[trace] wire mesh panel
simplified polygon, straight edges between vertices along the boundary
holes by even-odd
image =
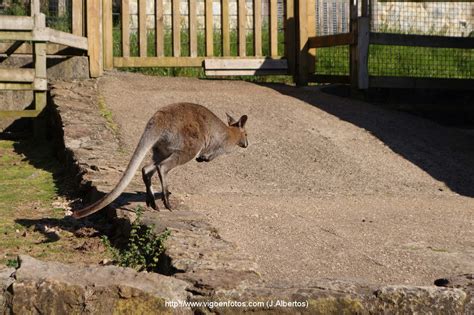
[[[391,33],[400,34],[451,37],[474,37],[474,2],[402,2],[371,0],[371,31],[379,33]],[[369,49],[369,75],[376,76],[394,76],[440,78],[474,78],[474,49],[444,48],[395,46],[388,45],[371,45]]]

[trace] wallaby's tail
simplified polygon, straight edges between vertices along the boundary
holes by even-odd
[[[145,132],[142,136],[126,169],[119,182],[113,190],[109,193],[97,201],[90,205],[80,210],[74,211],[72,217],[79,219],[94,213],[100,210],[108,205],[116,199],[126,188],[133,178],[142,161],[145,157],[147,153],[152,147],[156,143],[156,139],[151,139],[151,137]]]

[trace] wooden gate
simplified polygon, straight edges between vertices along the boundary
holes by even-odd
[[[127,67],[204,67],[207,75],[294,74],[296,65],[295,0],[123,0],[119,1],[103,0],[103,55],[104,69]]]

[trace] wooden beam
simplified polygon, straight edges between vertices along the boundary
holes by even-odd
[[[288,73],[286,68],[285,70],[279,69],[274,70],[270,69],[264,69],[238,70],[234,70],[230,69],[232,70],[205,70],[205,75],[208,76],[253,76],[257,75],[261,76],[270,75],[287,75]]]
[[[240,57],[246,56],[246,31],[247,15],[246,0],[238,0],[238,34],[239,38],[238,43],[238,53]]]
[[[148,56],[147,55],[147,33],[146,12],[146,6],[147,0],[139,0],[138,3],[138,23],[139,45],[139,56],[144,57]]]
[[[310,74],[308,77],[309,82],[326,83],[337,83],[346,84],[350,83],[350,78],[347,74],[347,76],[341,75],[324,75]]]
[[[223,56],[230,56],[230,32],[229,11],[229,0],[221,0],[221,7],[222,13],[221,11],[222,17],[221,15],[222,21],[221,20],[222,33]]]
[[[278,70],[287,70],[288,66],[286,59],[255,58],[253,59],[226,58],[215,59],[205,59],[204,64],[205,70],[236,70],[255,69]]]
[[[181,24],[180,26],[181,21],[180,6],[180,0],[172,0],[172,22],[173,44],[173,56],[176,57],[180,57],[181,55],[181,38],[180,34],[181,30]]]
[[[369,87],[390,88],[406,88],[437,89],[474,90],[474,79],[455,79],[451,78],[447,79],[435,78],[425,78],[403,77],[379,76],[378,77],[370,76],[369,79]]]
[[[307,34],[308,38],[316,36],[316,7],[315,0],[307,0]],[[310,74],[315,72],[316,57],[316,49],[308,47],[308,53],[307,70]]]
[[[308,73],[307,69],[308,65],[308,42],[307,21],[308,23],[307,14],[307,4],[306,0],[295,0],[297,6],[296,11],[297,34],[296,57],[296,72],[294,80],[298,86],[303,86],[307,85],[308,81]]]
[[[29,90],[29,91],[33,90],[33,84],[29,83],[8,83],[0,82],[0,90]]]
[[[324,47],[329,47],[343,45],[350,45],[355,43],[354,37],[354,33],[342,33],[344,34],[326,35],[322,36],[312,37],[308,39],[308,43],[309,47],[313,48]]]
[[[358,68],[358,89],[368,89],[369,85],[368,79],[369,79],[368,67],[369,49],[369,39],[370,25],[370,21],[369,17],[363,16],[364,17],[359,17],[358,26],[357,54]]]
[[[213,56],[214,54],[214,47],[213,34],[214,36],[213,27],[213,0],[205,0],[205,21],[206,51],[206,56]]]
[[[451,37],[443,36],[421,35],[398,34],[384,33],[380,33],[370,32],[370,44],[388,45],[407,46],[423,47],[446,48],[451,48],[474,49],[474,37]]]
[[[34,82],[35,76],[35,71],[34,69],[26,68],[0,68],[0,81],[3,82],[30,82],[30,83]]]
[[[84,14],[83,16],[84,5],[83,0],[75,0],[73,1],[72,2],[72,33],[75,35],[79,36],[83,36],[84,34]]]
[[[38,0],[30,0],[30,10],[31,16],[32,16],[40,14],[40,1]]]
[[[295,21],[294,0],[287,0],[286,3],[285,29],[285,55],[288,61],[288,70],[290,74],[295,75],[295,66],[296,62],[295,58],[296,48],[296,44]]]
[[[103,46],[104,52],[103,51],[104,60],[104,70],[112,70],[113,68],[113,20],[112,13],[112,0],[103,0],[103,19],[102,17],[103,26],[102,24],[104,37],[103,38],[104,48]]]
[[[127,58],[115,57],[114,60],[114,67],[201,67],[205,57],[149,57],[145,58],[137,57],[131,57]]]
[[[255,56],[262,56],[262,0],[254,0],[254,50]]]
[[[0,54],[10,55],[10,51],[15,47],[11,47],[13,43],[23,43],[19,47],[14,50],[14,55],[29,54],[33,54],[33,49],[32,44],[20,41],[16,41],[12,43],[0,43]],[[80,55],[84,54],[84,51],[69,47],[64,45],[52,43],[47,43],[47,55],[53,55],[57,54],[66,55]]]
[[[129,10],[129,0],[122,0],[121,13],[121,17],[122,39],[122,56],[125,57],[129,57],[130,55],[130,29],[129,21],[130,17]]]
[[[350,60],[350,65],[349,63],[350,71],[349,69],[351,84],[351,89],[358,89],[358,70],[357,47],[357,43],[354,42],[349,48]],[[358,20],[358,11],[357,0],[352,0],[349,5],[350,17],[350,32],[353,34],[354,38],[357,38]]]
[[[59,31],[52,29],[48,28],[43,31],[34,33],[39,37],[32,40],[40,40],[49,42],[63,45],[75,48],[84,50],[88,50],[89,47],[88,38],[84,37],[77,36],[72,34]],[[99,32],[103,28],[99,27]],[[102,42],[102,39],[99,40]]]
[[[163,9],[163,0],[155,0],[155,17],[156,21],[155,22],[156,48],[156,54],[159,58],[160,57],[164,56],[164,29],[163,16],[164,18]]]
[[[88,45],[88,49],[90,72],[91,77],[100,77],[103,73],[103,65],[102,42],[102,21],[101,23],[102,14],[101,1],[87,0],[87,25]]]
[[[277,15],[278,13],[277,0],[270,0],[270,53],[271,57],[278,56],[278,20]]]
[[[197,13],[196,0],[189,0],[189,34],[190,56],[193,57],[197,57],[198,51],[197,46],[197,25],[198,27],[197,18]]]
[[[46,91],[35,91],[34,94],[35,107],[35,111],[41,112],[45,107],[47,103],[47,95]]]
[[[30,31],[34,28],[34,19],[33,17],[21,16],[15,16],[1,15],[0,22],[0,30],[4,31],[8,30],[19,31],[31,30]]]

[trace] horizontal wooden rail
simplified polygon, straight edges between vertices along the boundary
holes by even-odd
[[[114,67],[201,67],[205,57],[145,57],[147,58],[139,57],[114,57],[113,61]]]
[[[350,83],[350,79],[349,75],[326,75],[310,74],[308,78],[309,83],[310,82],[325,83],[337,83],[346,84]]]
[[[443,88],[441,89],[472,90],[474,89],[473,79],[437,78],[423,78],[405,77],[383,76],[369,76],[369,87],[394,88],[411,88],[434,89]]]
[[[34,89],[34,84],[30,83],[8,83],[0,82],[0,90],[28,90],[30,91]]]
[[[32,17],[26,16],[28,17],[22,16],[6,16],[2,15],[0,19],[0,30],[22,31],[27,30],[33,30],[34,26],[34,18]]]
[[[288,67],[287,60],[283,59],[260,58],[256,59],[233,59],[223,58],[221,59],[206,59],[204,62],[205,74],[209,76],[218,76],[231,75],[235,76],[254,75],[267,75],[288,74]]]
[[[33,47],[31,44],[20,41],[14,41],[16,42],[4,43],[0,43],[0,54],[12,55],[12,53],[17,54],[27,54],[31,55],[33,52]],[[72,48],[68,46],[58,44],[48,43],[47,46],[47,54],[50,55],[60,54],[63,55],[80,55],[84,54],[84,50],[79,50],[75,48]],[[16,47],[13,47],[16,43],[22,44]]]
[[[87,38],[78,36],[71,34],[59,31],[52,29],[46,28],[41,30],[33,31],[0,31],[0,40],[22,41],[45,42],[50,42],[67,46],[83,50],[88,50],[88,43]]]
[[[344,33],[342,34],[328,35],[322,36],[312,37],[308,39],[308,47],[313,48],[327,47],[343,45],[349,45],[354,44],[355,41],[353,33]]]
[[[11,68],[4,68],[0,69],[0,81],[3,82],[34,82],[35,78],[35,69]]]
[[[9,111],[0,111],[0,117],[3,118],[10,118],[8,117],[14,118],[21,117],[28,118],[32,118],[36,117],[40,114],[41,110],[25,110],[13,111],[7,110]]]
[[[474,38],[470,37],[451,37],[443,36],[421,35],[397,34],[371,32],[369,36],[370,40],[370,44],[388,45],[407,46],[425,47],[446,48],[461,48],[470,49],[474,48]]]

